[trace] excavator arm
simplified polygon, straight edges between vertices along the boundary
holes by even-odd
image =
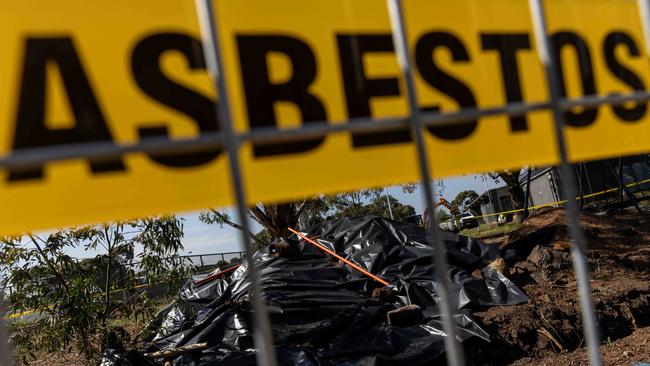
[[[441,197],[438,202],[433,205],[434,209],[435,208],[442,205],[443,206],[450,210],[451,210],[451,204],[443,197]]]
[[[441,197],[438,202],[433,204],[434,209],[440,206],[444,206],[445,207],[451,211],[451,204],[443,197]],[[428,209],[425,209],[425,210],[422,217],[423,221],[423,225],[428,228],[429,222],[429,213]]]

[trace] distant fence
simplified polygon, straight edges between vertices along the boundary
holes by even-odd
[[[235,264],[242,262],[245,258],[245,252],[225,252],[221,253],[198,254],[168,257],[176,266],[185,265],[193,275],[200,274],[211,271],[217,268],[229,267]],[[112,281],[117,281],[114,283],[124,283],[129,279],[134,280],[133,275],[136,276],[135,280],[141,283],[147,283],[146,277],[137,278],[137,275],[141,270],[141,262],[130,262],[118,267],[112,277]],[[0,286],[6,295],[12,296],[13,291],[12,286],[5,286],[1,283]],[[125,273],[124,268],[131,269]]]
[[[178,256],[171,257],[172,262],[179,266],[183,265],[189,267],[192,274],[198,274],[215,269],[219,267],[223,267],[242,262],[246,253],[242,252],[224,252],[222,253],[201,254]],[[134,262],[127,264],[127,266],[138,272],[141,262]]]

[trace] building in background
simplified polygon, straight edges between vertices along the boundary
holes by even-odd
[[[561,175],[556,167],[546,167],[544,168],[535,168],[531,169],[530,190],[529,206],[534,206],[552,203],[560,201],[564,199],[564,195],[562,189]],[[528,170],[524,170],[521,175],[520,182],[525,193],[526,190]],[[557,207],[557,204],[552,205]]]
[[[634,185],[628,188],[631,193],[639,192],[638,198],[643,198],[644,192],[650,190],[650,182],[644,182],[650,179],[650,164],[648,155],[638,155],[634,156],[601,160],[574,164],[572,172],[576,183],[576,193],[584,195],[588,195],[619,187],[619,180],[625,185]],[[558,202],[567,199],[562,189],[562,175],[556,167],[546,167],[544,168],[535,168],[531,170],[529,206],[535,206],[552,203],[552,206],[559,206]],[[614,192],[609,195],[600,195],[587,199],[586,204],[595,200],[611,200],[611,196],[618,194]],[[527,183],[527,169],[521,173],[520,182],[525,192]]]
[[[481,206],[481,215],[488,215],[501,212],[509,211],[514,209],[514,204],[512,197],[506,186],[496,188],[490,189],[482,194],[481,198],[485,197],[490,199],[483,199]],[[497,222],[498,216],[496,215],[482,217],[483,223],[490,223]]]
[[[576,192],[585,196],[618,187],[621,180],[624,185],[633,185],[627,189],[632,193],[639,193],[635,195],[637,200],[650,199],[650,155],[639,155],[573,164],[573,171],[576,184]],[[550,204],[551,207],[558,207],[566,197],[562,188],[562,175],[556,167],[539,167],[531,170],[529,207]],[[487,215],[514,210],[514,202],[506,186],[502,186],[485,191],[480,197],[489,196],[489,200],[484,199],[481,205],[481,215]],[[614,191],[606,195],[598,195],[594,197],[585,199],[585,204],[591,204],[597,201],[606,203],[617,201],[616,196],[621,192]],[[528,169],[523,169],[520,178],[520,183],[525,193],[527,182]],[[483,222],[488,223],[498,222],[498,215],[482,217]],[[512,214],[506,214],[508,222],[512,219]],[[629,198],[624,194],[623,199]]]

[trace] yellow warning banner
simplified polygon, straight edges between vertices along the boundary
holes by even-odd
[[[235,122],[240,131],[265,127],[285,128],[318,123],[346,123],[349,118],[363,117],[382,118],[408,115],[406,93],[397,63],[386,2],[382,0],[329,1],[316,3],[293,0],[267,1],[256,0],[216,1],[219,28]],[[403,5],[419,105],[423,111],[453,112],[463,108],[482,108],[500,106],[510,102],[544,102],[549,99],[544,74],[540,63],[527,0],[405,0]],[[305,194],[418,179],[413,141],[406,128],[402,133],[338,134],[292,144],[250,145],[243,151],[249,191],[254,200],[293,198]],[[562,93],[571,99],[594,94],[605,95],[643,90],[650,83],[648,63],[636,1],[630,0],[545,0],[552,39],[563,84]],[[460,126],[427,128],[426,135],[432,170],[437,177],[522,166],[552,164],[558,161],[551,111],[540,111],[517,117],[499,116],[483,117]],[[629,103],[616,107],[607,105],[592,109],[577,108],[566,112],[570,156],[574,161],[650,150],[649,121],[646,104]]]
[[[26,0],[5,5],[0,15],[2,56],[0,63],[0,154],[7,157],[34,149],[98,142],[120,145],[135,143],[147,137],[190,138],[220,130],[214,107],[217,98],[205,65],[194,2],[174,0],[104,1],[61,0],[54,3]],[[233,120],[237,132],[349,123],[351,119],[407,116],[407,100],[393,45],[388,9],[384,0],[338,0],[319,2],[295,0],[216,0],[216,18]],[[163,155],[131,153],[109,161],[86,159],[46,163],[34,169],[0,171],[0,234],[74,224],[233,204],[225,153],[221,150]],[[405,18],[420,108],[427,112],[446,112],[524,102],[547,102],[548,95],[543,68],[540,64],[527,0],[404,0]],[[418,180],[417,159],[408,127],[400,131],[364,133],[341,132],[285,143],[245,143],[241,151],[245,185],[251,202],[289,200],[316,194]],[[648,88],[650,72],[639,13],[635,0],[546,0],[549,26],[565,97],[627,93]],[[425,132],[431,166],[436,177],[557,162],[551,111],[543,110],[520,116],[484,116],[461,125],[429,127]],[[618,106],[604,105],[594,108],[578,108],[565,112],[570,156],[576,161],[650,150],[647,104],[631,102]]]
[[[192,138],[218,129],[214,105],[216,99],[212,82],[207,72],[201,45],[198,21],[193,2],[163,0],[96,0],[92,1],[64,0],[54,2],[28,0],[4,3],[0,16],[0,45],[2,49],[0,61],[0,154],[6,157],[36,148],[60,147],[72,144],[93,143],[133,144],[147,137]],[[30,170],[0,170],[0,234],[191,209],[232,202],[225,153],[214,150],[201,153],[163,155],[131,154],[107,161],[75,160],[48,163]]]

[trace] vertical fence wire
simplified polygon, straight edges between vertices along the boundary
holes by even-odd
[[[208,68],[213,77],[219,101],[216,106],[229,161],[231,180],[236,199],[238,217],[242,228],[240,237],[247,255],[247,272],[251,285],[254,321],[254,340],[257,351],[257,364],[265,366],[273,366],[277,365],[273,344],[272,334],[268,311],[263,299],[259,273],[254,258],[251,254],[252,246],[250,238],[247,234],[249,232],[248,207],[241,169],[239,155],[240,144],[232,124],[229,99],[227,94],[224,71],[220,51],[218,29],[215,22],[215,9],[213,5],[213,0],[195,0],[203,42],[204,54]]]
[[[643,28],[645,51],[647,56],[650,56],[650,0],[637,0],[638,9],[641,20],[642,30]]]
[[[645,48],[645,52],[646,56],[650,56],[650,0],[637,0],[637,5],[642,27],[644,37],[643,37]],[[641,192],[643,198],[645,198],[644,189],[645,191],[644,185],[639,185],[638,188]],[[650,166],[646,158],[644,162]],[[642,164],[639,164],[642,174],[643,170],[641,167]],[[633,167],[631,166],[632,171],[634,171]],[[588,176],[587,174],[587,179],[589,179]]]
[[[4,304],[5,287],[2,272],[0,272],[0,284],[2,288],[0,292],[0,366],[9,366],[13,365],[13,358],[11,353],[11,349],[9,343],[9,339],[6,320],[5,318],[6,310]]]
[[[444,330],[446,334],[444,338],[447,362],[452,366],[464,365],[464,357],[461,344],[457,336],[457,331],[454,322],[449,285],[447,277],[448,269],[446,245],[441,239],[433,204],[435,198],[435,194],[432,188],[432,177],[429,167],[426,147],[423,135],[423,125],[420,118],[411,63],[403,11],[401,0],[387,0],[391,22],[393,40],[399,64],[405,83],[408,101],[412,135],[415,139],[424,201],[429,213],[428,217],[429,229],[428,238],[435,248],[434,260],[436,265],[435,272],[435,278],[437,282],[436,291],[440,299],[439,307],[441,311]]]
[[[576,197],[575,180],[569,161],[566,141],[564,133],[564,113],[560,107],[562,96],[560,92],[560,79],[553,61],[558,58],[552,57],[553,51],[548,33],[543,0],[529,0],[530,9],[540,60],[544,68],[554,120],[555,137],[559,155],[561,161],[559,166],[562,177],[562,185],[567,201],[565,209],[573,242],[571,250],[574,270],[576,277],[580,299],[583,328],[591,364],[595,366],[601,366],[600,340],[598,328],[594,311],[587,259],[585,251],[585,235],[580,222]]]
[[[237,204],[237,214],[242,227],[241,238],[246,253],[245,257],[251,286],[254,315],[254,340],[258,350],[257,359],[260,365],[276,366],[276,361],[268,312],[263,300],[258,271],[251,253],[252,244],[247,233],[249,225],[246,196],[238,153],[240,144],[232,124],[221,60],[213,0],[195,0],[200,23],[206,62],[212,75],[219,99],[217,109],[229,161],[233,190]],[[560,161],[559,170],[562,176],[562,187],[567,199],[566,212],[573,241],[572,258],[578,286],[585,339],[592,365],[600,366],[602,362],[599,348],[600,340],[593,304],[585,246],[585,238],[578,214],[576,180],[569,162],[564,127],[564,113],[561,108],[560,81],[553,61],[551,43],[548,35],[543,0],[528,0],[541,62],[544,68],[555,127],[555,135]],[[454,321],[447,275],[448,267],[445,244],[439,240],[439,229],[433,205],[435,194],[431,186],[432,176],[429,167],[426,148],[411,65],[401,0],[387,0],[391,21],[393,38],[400,67],[404,77],[408,100],[412,134],[415,141],[425,206],[429,212],[429,241],[435,245],[436,280],[444,331],[447,362],[454,366],[464,365],[464,357]],[[4,290],[0,296],[0,365],[12,365],[13,361],[10,350],[4,312]],[[650,0],[637,0],[643,28],[646,54],[650,57]]]

